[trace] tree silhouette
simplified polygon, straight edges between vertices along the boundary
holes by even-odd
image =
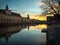
[[[59,14],[60,10],[60,1],[50,0],[46,0],[48,1],[43,1],[40,3],[45,3],[39,7],[45,11],[44,13],[48,13],[47,14],[49,13],[52,14],[50,13],[55,14]]]

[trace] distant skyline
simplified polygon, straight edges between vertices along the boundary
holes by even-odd
[[[0,8],[3,8],[4,9],[7,3],[8,5],[10,10],[15,11],[13,12],[18,12],[18,13],[26,15],[24,14],[41,14],[43,11],[38,7],[42,4],[39,3],[43,0],[0,0]]]

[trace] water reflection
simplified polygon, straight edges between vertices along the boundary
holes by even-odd
[[[46,34],[47,38],[47,42],[46,45],[60,45],[60,35],[59,37],[60,31],[60,25],[52,25],[54,26],[49,26],[47,29],[47,36]]]
[[[14,26],[0,27],[0,44],[3,45],[26,45],[24,44],[29,45],[45,45],[46,43],[46,33],[41,33],[41,30],[44,28],[46,28],[46,25],[45,24],[42,24],[38,25],[24,25]],[[42,27],[42,28],[41,29],[41,27]]]
[[[23,25],[19,26],[12,26],[4,27],[0,27],[0,38],[5,38],[7,44],[8,41],[8,38],[12,36],[11,35],[21,31],[23,29],[27,27],[25,26],[21,26]]]
[[[41,24],[37,25],[28,27],[31,29],[35,28],[33,29],[42,29],[40,30],[45,29],[47,29],[47,25],[45,24]]]
[[[60,31],[60,25],[54,25],[48,26],[45,24],[41,24],[37,25],[24,25],[14,26],[0,27],[0,44],[3,45],[60,45],[60,35],[59,37]]]
[[[52,26],[47,26],[47,29],[43,29],[42,33],[43,32],[46,33],[46,45],[60,45],[60,35],[59,37],[60,31],[60,25],[50,25]]]

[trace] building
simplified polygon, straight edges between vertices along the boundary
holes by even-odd
[[[12,23],[16,24],[21,23],[21,20],[22,16],[20,14],[13,12],[10,10],[9,9],[8,5],[6,5],[5,9],[0,9],[0,23],[5,24],[14,24]]]
[[[6,5],[5,9],[0,9],[0,14],[4,14],[14,16],[20,16],[21,18],[21,15],[17,13],[15,13],[10,10],[9,9],[8,5]]]
[[[10,11],[7,4],[5,9],[0,9],[0,14],[11,14],[11,9]]]

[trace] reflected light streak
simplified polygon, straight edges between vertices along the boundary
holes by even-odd
[[[47,29],[47,25],[45,24],[39,24],[41,25],[31,26],[28,28],[33,29],[45,29],[43,28]]]

